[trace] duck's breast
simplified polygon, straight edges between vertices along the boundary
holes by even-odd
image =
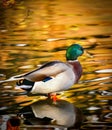
[[[76,82],[79,80],[82,74],[82,69],[81,65],[79,61],[75,61],[73,62],[69,62],[69,63],[72,67],[74,74],[76,78]]]

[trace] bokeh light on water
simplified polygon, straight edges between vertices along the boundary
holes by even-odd
[[[48,0],[44,1],[38,0],[26,1],[24,0],[20,1],[18,0],[11,4],[4,5],[2,1],[0,3],[0,80],[6,79],[16,75],[28,72],[34,69],[39,65],[48,61],[55,60],[60,60],[65,61],[65,49],[71,44],[76,42],[82,45],[86,52],[83,56],[79,58],[83,68],[83,74],[78,84],[74,85],[69,91],[64,92],[59,96],[64,100],[75,105],[73,106],[81,109],[84,115],[84,122],[81,129],[89,129],[91,128],[96,129],[100,128],[111,129],[112,113],[112,93],[111,89],[112,83],[112,53],[111,55],[112,47],[111,43],[112,39],[112,0],[105,1],[99,0],[100,1],[95,0],[91,1],[87,0],[70,0],[72,1],[56,0],[52,1]],[[27,95],[24,91],[15,89],[15,82],[9,82],[0,85],[0,112],[1,116],[7,116],[8,119],[12,114],[16,115],[20,110],[34,102],[39,101],[42,97],[34,95]]]

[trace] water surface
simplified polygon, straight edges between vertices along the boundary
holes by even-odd
[[[70,90],[61,93],[60,98],[61,96],[62,101],[54,105],[48,101],[46,105],[46,97],[33,95],[28,95],[22,90],[15,88],[15,82],[4,83],[0,85],[0,104],[1,126],[1,130],[5,130],[7,120],[12,116],[17,117],[18,113],[19,113],[20,118],[23,114],[23,118],[21,122],[21,129],[27,128],[29,130],[37,128],[41,129],[48,129],[50,130],[56,128],[64,129],[70,127],[72,127],[73,130],[79,126],[74,124],[79,124],[84,120],[83,124],[81,125],[81,129],[112,129],[112,105],[111,107],[112,101],[112,53],[112,16],[112,1],[110,0],[105,1],[99,0],[100,1],[95,0],[91,1],[87,0],[73,0],[69,1],[65,0],[52,0],[54,1],[47,0],[43,1],[39,0],[38,1],[34,0],[20,1],[18,0],[14,3],[5,4],[0,1],[0,80],[4,80],[16,75],[28,72],[34,69],[39,65],[48,61],[55,60],[60,60],[65,61],[65,51],[67,47],[73,43],[78,43],[82,45],[87,53],[80,57],[79,60],[81,62],[83,69],[83,74],[78,84],[74,85]],[[73,124],[63,124],[63,121],[65,118],[50,116],[47,108],[54,111],[56,107],[60,111],[59,116],[60,116],[62,111],[63,112],[67,112],[66,109],[68,110],[68,117],[71,116],[69,112],[73,113]],[[36,113],[40,113],[40,117],[35,117],[34,110],[34,105],[38,112]],[[63,105],[69,104],[69,108],[63,109]],[[40,108],[45,106],[43,105],[47,106],[45,111]],[[80,117],[83,113],[83,118],[78,118],[78,114]],[[34,104],[41,104],[38,107]],[[28,119],[27,124],[24,120]],[[75,118],[80,122],[76,122]],[[65,113],[62,113],[63,117]]]

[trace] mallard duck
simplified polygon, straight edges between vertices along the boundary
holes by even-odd
[[[69,89],[72,86],[76,83],[77,83],[81,76],[82,72],[82,68],[79,61],[78,62],[78,57],[82,55],[84,51],[84,50],[81,45],[77,44],[73,44],[69,46],[66,51],[66,62],[58,61],[51,61],[42,65],[41,67],[37,68],[37,69],[23,75],[21,75],[15,78],[17,78],[21,79],[17,82],[17,86],[21,87],[20,88],[25,90],[33,94],[50,94],[55,93]]]

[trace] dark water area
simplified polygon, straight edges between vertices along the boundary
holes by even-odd
[[[7,1],[4,0],[0,2],[0,81],[8,79],[16,75],[22,74],[33,70],[43,63],[53,60],[58,60],[65,61],[65,51],[67,47],[73,43],[79,43],[85,49],[86,53],[79,58],[79,60],[83,68],[83,74],[79,82],[66,91],[58,95],[61,100],[57,101],[57,103],[53,103],[51,100],[46,98],[46,96],[36,95],[29,95],[23,90],[15,88],[15,81],[7,82],[0,84],[0,130],[6,130],[6,125],[12,124],[18,130],[41,130],[89,130],[108,130],[112,129],[112,1],[110,0],[105,1],[99,0],[69,0],[71,1],[63,0],[23,0]]]

